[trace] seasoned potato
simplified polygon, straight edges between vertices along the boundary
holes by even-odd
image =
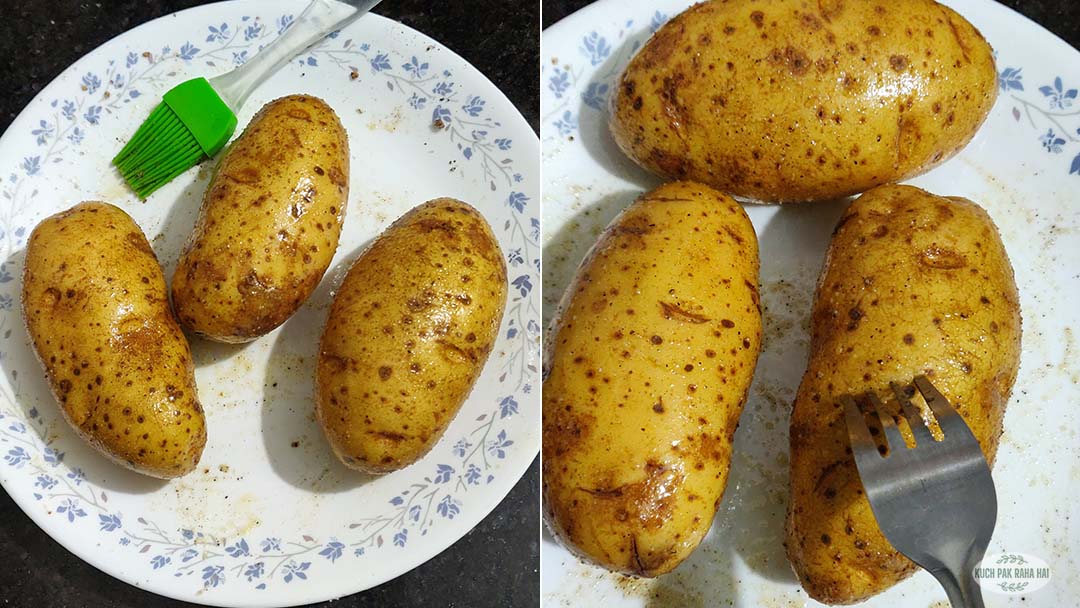
[[[958,152],[972,137],[997,97],[996,71],[991,48],[977,30],[958,13],[931,0],[844,2],[839,0],[754,2],[749,0],[711,0],[692,7],[663,26],[628,65],[615,90],[611,127],[616,143],[641,166],[665,178],[698,180],[737,196],[776,202],[833,199],[918,174]]]
[[[354,261],[335,298],[321,340],[317,371],[317,416],[334,451],[348,467],[372,473],[385,473],[412,464],[432,448],[467,398],[495,343],[507,296],[506,268],[501,251],[488,224],[476,209],[460,201],[443,197],[420,205],[395,222]]]
[[[877,525],[851,455],[842,408],[837,405],[837,396],[874,390],[884,399],[890,396],[889,382],[909,383],[915,375],[926,374],[970,426],[992,464],[1002,429],[1003,414],[1018,369],[1021,329],[1018,296],[1010,263],[993,222],[981,208],[966,199],[936,196],[910,186],[882,186],[867,193],[854,202],[840,220],[831,244],[813,305],[810,361],[797,394],[791,421],[791,493],[787,521],[787,553],[802,584],[812,598],[830,604],[856,603],[880,592],[911,574],[917,568],[890,545]],[[884,401],[894,414],[900,412],[894,398]],[[900,426],[910,442],[910,430]]]
[[[310,96],[296,95],[276,100],[264,106],[222,158],[206,192],[198,221],[183,251],[172,282],[172,302],[181,325],[205,337],[222,342],[247,342],[267,333],[288,319],[311,294],[332,260],[337,247],[348,196],[349,157],[347,135],[333,110],[324,101]]]
[[[22,308],[32,343],[66,419],[83,439],[111,459],[138,472],[163,479],[187,474],[197,465],[206,440],[205,419],[197,395],[191,354],[186,340],[169,309],[164,274],[143,232],[124,211],[107,203],[86,202],[42,221],[32,232],[28,241],[22,289]]]
[[[551,529],[574,553],[609,569],[638,576],[655,576],[672,570],[693,551],[710,527],[724,491],[730,462],[732,437],[749,389],[761,342],[761,323],[757,290],[759,263],[755,232],[744,210],[731,198],[698,183],[669,183],[641,197],[610,224],[578,271],[548,341],[548,374],[543,386],[543,484],[545,515]]]

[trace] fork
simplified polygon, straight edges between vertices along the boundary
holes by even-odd
[[[840,396],[839,401],[844,406],[848,432],[856,465],[876,520],[886,539],[901,553],[932,574],[944,588],[953,608],[984,608],[981,590],[972,572],[983,557],[995,527],[997,512],[996,494],[989,466],[975,437],[963,419],[926,377],[921,375],[914,378],[914,386],[889,383],[915,439],[915,447],[909,448],[897,427],[893,416],[884,410],[882,402],[872,390],[862,397],[876,411],[888,445],[886,450],[879,450],[866,424],[866,418],[852,395]],[[917,408],[911,401],[917,387],[933,414],[944,436],[941,441],[935,440]]]

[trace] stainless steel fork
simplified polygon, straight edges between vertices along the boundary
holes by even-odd
[[[925,376],[917,376],[912,385],[890,384],[915,439],[915,447],[908,448],[892,414],[885,411],[882,402],[874,392],[867,392],[862,399],[876,411],[887,445],[887,450],[879,450],[856,399],[849,395],[841,397],[854,458],[874,515],[886,539],[900,552],[933,575],[944,588],[953,608],[983,608],[982,594],[972,572],[983,557],[994,530],[997,512],[996,494],[989,466],[974,435],[958,413]],[[916,389],[921,393],[943,434],[942,441],[935,440],[923,419],[920,411],[911,401]]]

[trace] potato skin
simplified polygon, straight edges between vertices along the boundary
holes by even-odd
[[[897,412],[888,382],[909,383],[915,375],[926,374],[968,423],[992,465],[996,453],[1005,409],[1019,364],[1021,329],[1018,295],[1010,262],[992,220],[978,205],[961,198],[936,196],[911,186],[882,186],[856,199],[840,220],[830,246],[814,300],[809,364],[797,393],[791,423],[791,490],[787,521],[786,550],[800,581],[812,598],[831,605],[858,602],[884,590],[911,574],[917,567],[889,544],[876,524],[852,458],[842,409],[834,404],[839,395],[875,390]]]
[[[347,135],[333,110],[324,101],[304,94],[277,99],[264,106],[224,155],[205,194],[198,222],[182,253],[172,281],[172,301],[182,326],[212,340],[234,343],[247,342],[267,333],[289,318],[311,294],[328,267],[336,251],[348,196],[349,153]]]
[[[759,265],[756,234],[744,210],[730,197],[697,183],[669,183],[641,197],[612,221],[581,266],[563,301],[561,312],[548,340],[548,372],[543,387],[543,484],[545,517],[552,531],[573,553],[614,571],[649,577],[671,571],[693,551],[710,527],[724,491],[730,463],[732,437],[747,395],[762,341],[758,293]]]
[[[506,265],[495,237],[482,215],[468,203],[442,197],[414,208],[383,232],[354,262],[336,295],[320,343],[317,371],[317,417],[335,453],[347,467],[371,473],[385,473],[413,464],[433,447],[470,393],[495,343],[507,296]]]
[[[987,115],[998,93],[992,49],[978,31],[958,13],[931,0],[846,2],[839,0],[758,2],[737,0],[702,2],[665,24],[630,62],[613,94],[612,133],[620,148],[644,168],[668,179],[695,179],[737,196],[772,202],[834,199],[919,174],[955,154],[970,140]]]
[[[197,465],[206,440],[205,419],[197,394],[190,348],[169,308],[164,274],[143,232],[123,210],[104,202],[85,202],[42,221],[29,236],[22,286],[22,307],[30,338],[65,418],[85,441],[114,461],[140,473],[161,478],[174,478],[188,473]]]

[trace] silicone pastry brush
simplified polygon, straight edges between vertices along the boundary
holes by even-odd
[[[254,88],[285,64],[313,44],[370,11],[381,0],[347,0],[347,4],[357,9],[343,16],[342,7],[329,0],[313,0],[287,30],[243,65],[227,73],[208,79],[201,77],[185,81],[166,92],[161,102],[112,161],[124,179],[140,198],[145,199],[156,190],[199,162],[214,155],[224,147],[236,129],[238,112]]]

